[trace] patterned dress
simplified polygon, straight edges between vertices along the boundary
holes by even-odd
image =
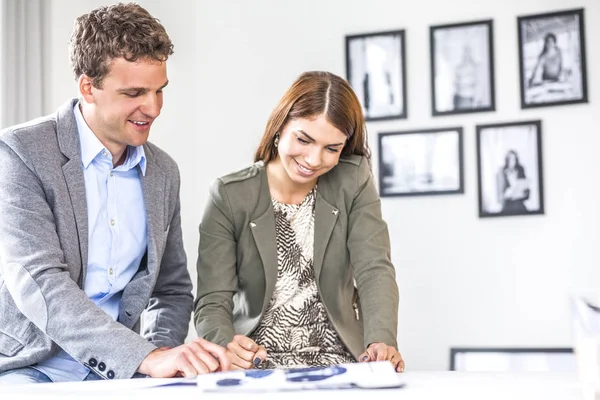
[[[314,214],[316,186],[299,205],[284,204],[272,199],[275,215],[278,264],[278,274],[273,295],[260,324],[250,337],[257,343],[265,347],[268,354],[267,359],[258,367],[263,368],[318,366],[326,366],[334,364],[355,362],[354,357],[349,353],[330,323],[317,289],[313,266]]]

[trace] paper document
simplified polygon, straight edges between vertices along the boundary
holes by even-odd
[[[324,367],[277,369],[262,370],[256,369],[240,371],[230,371],[197,376],[197,387],[203,391],[218,392],[260,392],[323,389],[339,389],[362,388],[366,389],[387,388],[398,388],[404,385],[403,379],[396,372],[391,363],[387,361],[379,362],[343,364]]]

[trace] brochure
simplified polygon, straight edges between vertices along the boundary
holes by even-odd
[[[391,363],[386,361],[378,362],[343,364],[324,367],[294,368],[282,369],[270,369],[264,370],[258,369],[229,371],[197,376],[197,385],[202,391],[213,392],[261,392],[324,389],[360,389],[399,388],[404,386],[404,381],[396,371]]]

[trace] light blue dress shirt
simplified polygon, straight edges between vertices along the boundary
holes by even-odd
[[[147,246],[147,220],[139,172],[145,175],[146,167],[146,159],[143,147],[128,147],[126,161],[121,165],[113,169],[112,156],[87,125],[77,104],[74,109],[81,147],[82,165],[85,183],[88,214],[88,258],[84,291],[95,304],[116,320],[118,315],[122,292],[137,271]],[[89,369],[78,363],[62,349],[56,356],[33,367],[48,375],[54,381],[66,381],[83,380],[89,374]]]

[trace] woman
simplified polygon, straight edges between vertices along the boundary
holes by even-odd
[[[381,216],[380,203],[371,174],[364,116],[357,97],[345,80],[328,72],[309,72],[301,75],[288,90],[272,113],[252,166],[220,178],[213,184],[200,227],[197,297],[195,307],[195,324],[199,336],[227,347],[232,368],[322,366],[357,361],[390,360],[398,371],[404,371],[404,362],[396,348],[398,292],[394,268],[390,260],[390,245],[387,227]]]
[[[528,211],[523,201],[528,199],[530,194],[529,183],[526,177],[524,168],[520,163],[517,153],[513,150],[509,150],[506,155],[504,166],[500,169],[498,183],[499,187],[498,192],[499,196],[499,200],[502,205],[502,212],[509,214],[520,214]]]
[[[562,69],[562,54],[560,49],[557,44],[557,40],[556,35],[552,33],[548,33],[544,38],[544,44],[542,52],[539,54],[537,62],[531,74],[529,81],[529,87],[543,84],[545,82],[557,82],[561,79]],[[541,69],[541,74],[538,73]]]

